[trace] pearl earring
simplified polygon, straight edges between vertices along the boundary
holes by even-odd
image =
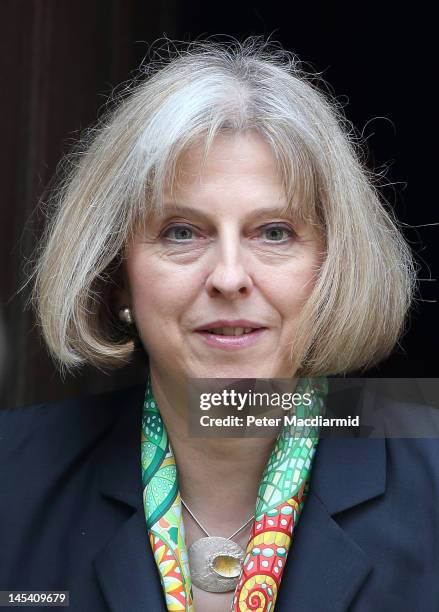
[[[131,309],[128,307],[123,307],[119,310],[118,317],[119,315],[119,320],[128,325],[132,325],[134,322]]]

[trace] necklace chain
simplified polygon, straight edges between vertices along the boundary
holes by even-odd
[[[190,509],[184,500],[181,497],[181,501],[184,506],[188,512],[197,524],[201,529],[208,537],[212,537],[209,533],[201,524],[197,518],[194,514]],[[225,539],[231,540],[241,531],[254,519],[253,514],[243,525],[230,536]]]

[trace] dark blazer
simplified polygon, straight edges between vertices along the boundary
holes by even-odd
[[[0,590],[70,590],[70,610],[81,612],[165,612],[161,583],[147,537],[143,508],[140,463],[140,425],[144,387],[138,387],[90,398],[0,412]],[[370,439],[341,438],[320,440],[316,456],[309,495],[287,560],[275,612],[435,612],[439,611],[438,524],[439,502],[439,442],[434,439]]]

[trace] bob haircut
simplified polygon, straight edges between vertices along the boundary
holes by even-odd
[[[413,294],[415,274],[411,253],[392,216],[381,203],[371,173],[364,168],[357,138],[336,101],[319,89],[320,78],[306,74],[293,54],[257,36],[242,41],[220,42],[209,40],[186,43],[151,62],[141,83],[136,81],[90,133],[84,145],[66,160],[64,177],[50,198],[54,210],[39,249],[33,297],[42,331],[50,352],[64,369],[87,362],[102,368],[118,367],[128,361],[136,345],[133,336],[123,329],[110,303],[116,287],[115,276],[124,256],[124,250],[140,224],[161,211],[164,188],[178,181],[178,162],[182,153],[201,139],[206,156],[217,133],[256,130],[271,146],[284,182],[289,205],[320,230],[324,243],[324,259],[312,292],[303,309],[297,337],[291,339],[291,359],[300,375],[336,374],[368,367],[386,356],[398,341]]]

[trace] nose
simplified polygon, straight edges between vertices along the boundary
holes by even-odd
[[[218,239],[217,247],[212,254],[212,260],[211,269],[206,281],[206,288],[210,297],[222,296],[230,300],[234,300],[248,295],[251,291],[253,286],[253,282],[248,270],[248,266],[246,260],[246,255],[238,237],[231,233]]]

